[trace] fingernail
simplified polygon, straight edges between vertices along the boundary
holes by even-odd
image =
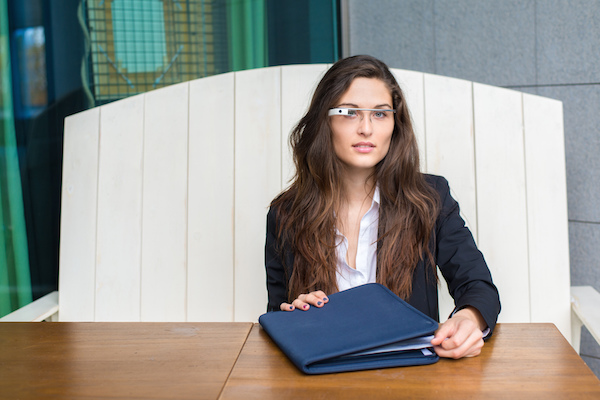
[[[323,298],[324,301],[328,301],[328,298],[326,297]]]
[[[308,305],[304,305],[303,308],[303,309],[307,309]]]
[[[316,304],[320,306],[322,303],[321,301],[320,301]]]
[[[291,306],[289,308],[290,310],[294,310],[292,309],[295,307]]]

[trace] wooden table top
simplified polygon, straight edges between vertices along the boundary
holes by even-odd
[[[434,365],[395,368],[325,375],[303,375],[274,344],[260,326],[254,325],[221,395],[221,399],[287,399],[306,398],[374,399],[383,398],[439,399],[494,399],[498,398],[509,399],[533,398],[554,399],[580,398],[600,399],[600,382],[553,324],[498,324],[493,336],[485,345],[480,356],[458,360],[442,359]]]
[[[75,398],[146,399],[217,399],[252,327],[250,323],[17,323],[0,322],[0,399],[71,399]]]
[[[494,335],[486,344],[480,356],[461,360],[441,360],[433,365],[311,376],[302,374],[273,343],[259,325],[247,323],[0,323],[0,399],[76,399],[80,398],[143,399],[281,399],[312,398],[375,399],[380,398],[508,398],[512,399],[527,398],[581,398],[600,399],[600,382],[552,324],[499,324]]]

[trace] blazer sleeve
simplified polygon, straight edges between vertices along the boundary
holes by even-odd
[[[455,302],[455,308],[454,312],[468,306],[474,307],[480,312],[492,332],[494,328],[501,308],[498,290],[494,284],[488,267],[482,254],[478,249],[470,231],[466,226],[461,216],[458,203],[452,198],[447,180],[441,177],[432,177],[434,185],[440,196],[441,210],[436,225],[436,260],[441,272],[448,284],[449,291]]]
[[[268,296],[267,312],[280,310],[280,304],[287,301],[288,281],[286,270],[283,264],[284,260],[283,249],[280,248],[277,239],[277,215],[276,210],[272,207],[269,211],[267,217],[266,237],[265,246],[265,255],[266,281]]]

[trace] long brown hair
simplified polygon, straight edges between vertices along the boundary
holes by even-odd
[[[435,274],[435,265],[429,245],[439,207],[436,192],[428,185],[420,172],[418,148],[405,98],[396,80],[383,62],[370,56],[353,56],[336,62],[326,73],[316,88],[308,111],[292,131],[290,138],[296,172],[290,187],[279,195],[271,204],[277,211],[279,224],[278,237],[280,249],[289,249],[294,255],[293,266],[284,266],[289,276],[288,296],[290,301],[302,293],[318,290],[330,294],[338,291],[336,280],[337,258],[336,254],[335,211],[342,201],[343,190],[341,176],[343,167],[333,148],[332,136],[327,113],[345,93],[356,77],[380,79],[390,90],[395,110],[395,124],[388,153],[375,167],[375,179],[380,191],[380,200],[377,255],[377,280],[406,300],[411,295],[413,272],[425,254]]]

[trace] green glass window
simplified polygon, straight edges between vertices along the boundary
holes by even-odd
[[[0,315],[58,288],[58,279],[63,121],[69,115],[102,104],[169,85],[227,72],[270,66],[303,63],[334,63],[339,57],[338,0],[123,0],[0,0],[0,225]]]
[[[13,113],[11,75],[8,29],[7,7],[6,0],[0,0],[0,316],[6,315],[15,309],[28,303],[32,300],[28,253],[20,175],[15,134]]]
[[[230,71],[297,63],[331,63],[338,59],[338,47],[337,1],[312,0],[308,1],[286,2],[271,0],[197,0],[175,1],[151,0],[109,0],[103,1],[86,1],[86,22],[83,26],[91,55],[92,86],[95,102],[102,103],[172,84]]]

